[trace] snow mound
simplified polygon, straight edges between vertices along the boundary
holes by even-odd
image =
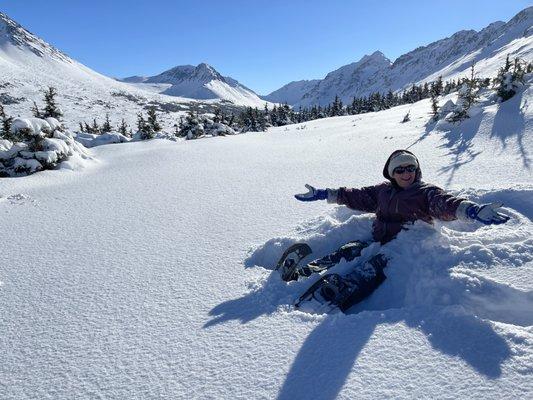
[[[119,133],[106,133],[99,135],[82,132],[77,132],[74,137],[76,141],[82,144],[86,147],[89,148],[103,145],[128,142],[131,140],[123,135]]]

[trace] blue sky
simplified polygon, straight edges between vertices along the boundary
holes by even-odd
[[[0,0],[0,10],[40,37],[96,71],[116,78],[134,75],[153,75],[177,65],[207,63],[213,66],[223,75],[233,77],[260,94],[266,94],[294,80],[323,78],[327,73],[341,66],[358,60],[364,55],[379,50],[392,60],[417,47],[448,36],[462,29],[481,29],[490,23],[499,20],[507,21],[524,8],[533,5],[532,1],[510,0],[445,0],[362,1],[334,0],[290,0],[176,1],[164,0],[138,1],[116,0]]]

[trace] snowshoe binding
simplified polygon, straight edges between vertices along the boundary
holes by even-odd
[[[279,272],[281,276],[282,280],[286,281],[297,280],[298,278],[297,268],[300,261],[312,253],[310,246],[305,243],[296,243],[288,248],[283,254],[279,260],[276,266],[275,270]]]

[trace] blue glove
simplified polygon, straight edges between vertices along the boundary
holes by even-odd
[[[308,190],[308,192],[300,194],[297,194],[294,196],[297,200],[302,201],[307,201],[326,200],[328,196],[327,189],[317,189],[310,185],[306,184],[305,186]]]
[[[476,220],[486,225],[497,224],[502,224],[508,221],[510,217],[495,211],[499,208],[503,206],[503,203],[491,203],[489,204],[485,204],[480,206],[475,204],[470,205],[466,210],[466,215],[468,218]]]

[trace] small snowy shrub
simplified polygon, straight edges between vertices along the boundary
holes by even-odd
[[[524,67],[522,61],[517,58],[514,62],[513,68],[511,71],[511,64],[509,61],[509,57],[507,57],[505,65],[498,71],[498,75],[493,81],[494,87],[501,101],[503,102],[513,97],[517,92],[520,86],[524,85],[524,77],[527,67]]]
[[[10,132],[10,140],[0,140],[0,176],[24,176],[45,169],[52,169],[75,153],[85,156],[85,149],[75,141],[70,133],[65,132],[57,119],[50,117],[45,119],[33,118],[23,119],[18,117],[12,121]]]
[[[217,118],[214,120],[204,115],[199,115],[191,111],[189,111],[185,118],[181,120],[177,132],[177,136],[186,138],[188,140],[209,136],[221,136],[232,135],[236,133],[231,127],[221,122],[216,122]]]

